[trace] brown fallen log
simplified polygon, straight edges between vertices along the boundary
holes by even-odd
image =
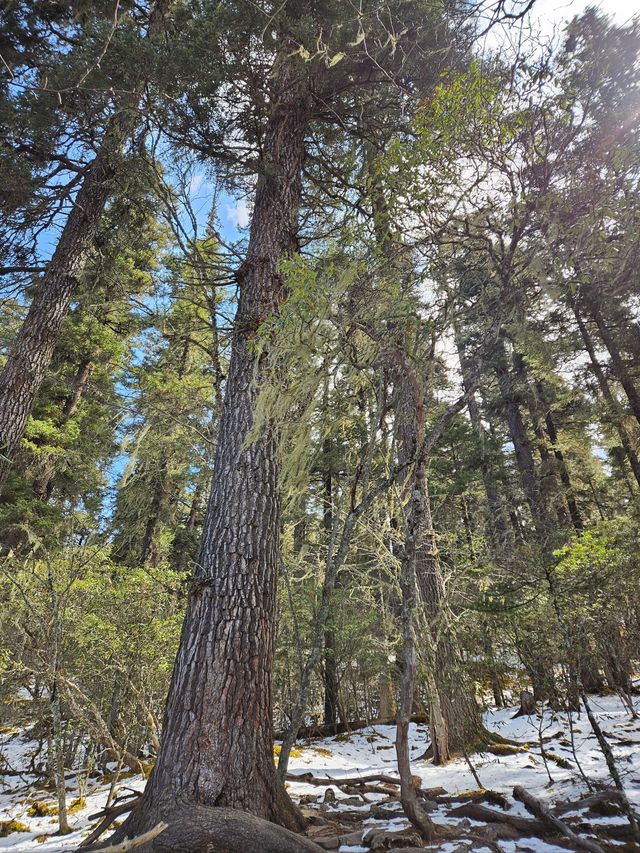
[[[550,838],[550,827],[543,821],[502,812],[484,806],[477,802],[470,802],[448,810],[448,815],[454,817],[466,817],[473,820],[510,826],[523,835],[533,835],[544,838]],[[615,824],[600,824],[584,821],[575,825],[575,829],[587,833],[597,830],[599,835],[613,840],[628,841],[634,840],[630,829],[627,825]],[[572,808],[576,808],[580,803],[573,803]],[[565,810],[569,810],[568,803]]]
[[[358,720],[345,723],[329,724],[316,724],[300,728],[298,732],[297,738],[302,740],[334,736],[340,734],[346,734],[373,726],[384,725],[395,726],[396,722],[395,716],[387,719],[379,720]],[[426,713],[418,713],[411,716],[411,722],[426,725],[428,722],[428,717]],[[276,740],[283,740],[287,732],[277,732],[275,736]]]
[[[498,811],[475,802],[471,802],[448,810],[447,815],[454,817],[464,817],[474,820],[491,823],[502,823],[511,826],[524,834],[529,834],[539,836],[549,836],[548,828],[544,822],[507,813]]]
[[[573,830],[557,817],[550,812],[546,805],[539,800],[521,786],[515,786],[513,790],[513,797],[523,803],[525,808],[541,820],[546,823],[575,844],[590,853],[604,853],[603,848],[596,842],[578,835]]]
[[[333,785],[339,787],[343,785],[367,785],[375,782],[379,782],[399,787],[400,783],[400,779],[383,774],[375,774],[367,776],[341,777],[323,777],[315,776],[311,773],[305,773],[301,774],[287,774],[286,781],[296,781],[314,785],[322,786]]]

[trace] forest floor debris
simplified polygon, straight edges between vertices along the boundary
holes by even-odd
[[[606,762],[585,714],[573,716],[574,745],[565,715],[545,710],[544,718],[522,716],[514,719],[514,707],[486,712],[484,721],[489,729],[525,744],[525,749],[507,753],[481,752],[468,756],[483,786],[480,790],[464,757],[438,768],[420,758],[428,744],[428,731],[425,725],[411,724],[412,769],[420,790],[421,803],[436,824],[450,828],[457,837],[430,848],[441,853],[466,853],[471,850],[510,853],[554,853],[581,848],[575,837],[606,850],[626,852],[638,848],[630,839],[628,822],[609,777]],[[402,813],[395,788],[394,726],[371,726],[346,735],[299,742],[291,761],[287,788],[309,819],[309,836],[323,847],[346,853],[375,850],[424,850]],[[81,774],[68,773],[68,803],[85,796],[83,806],[69,815],[73,832],[63,838],[55,835],[57,824],[52,793],[30,769],[34,744],[27,731],[7,731],[0,736],[0,826],[7,827],[7,834],[0,833],[0,850],[56,853],[77,848],[98,821],[89,819],[103,810],[112,782],[90,777],[83,791]],[[592,696],[591,706],[601,728],[606,731],[631,805],[640,814],[640,720],[634,720],[617,696]],[[542,804],[554,819],[570,829],[569,837],[554,832],[553,825],[543,814],[533,815],[512,793],[517,785]],[[117,785],[119,797],[142,790],[146,780],[140,775],[123,777]],[[590,792],[576,765],[576,758],[594,790]],[[12,831],[12,822],[18,827],[29,832]],[[545,735],[542,750],[540,732]]]

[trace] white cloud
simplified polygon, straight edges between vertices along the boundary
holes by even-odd
[[[240,200],[233,204],[227,205],[225,211],[226,218],[230,223],[239,228],[246,228],[250,220],[249,209],[246,200]]]
[[[189,196],[192,198],[198,194],[207,184],[206,180],[205,175],[201,174],[194,174],[190,180],[189,189]]]

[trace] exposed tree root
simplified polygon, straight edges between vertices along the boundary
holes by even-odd
[[[130,839],[126,839],[118,843],[97,849],[94,853],[126,853],[131,850],[136,849],[140,849],[152,842],[162,833],[168,828],[168,824],[160,821],[157,825],[145,833],[139,836]]]
[[[539,800],[521,786],[515,786],[513,792],[514,798],[522,802],[528,810],[542,821],[550,826],[578,846],[590,853],[604,853],[603,848],[595,842],[578,835],[565,823],[551,813],[544,803]]]
[[[482,727],[481,731],[477,740],[467,748],[468,755],[476,752],[498,750],[502,747],[511,747],[523,749],[524,744],[516,740],[508,738]],[[432,743],[429,745],[424,753],[417,757],[416,761],[428,761],[433,759],[434,752]],[[450,761],[464,756],[462,752],[452,752],[450,756]]]
[[[229,808],[205,806],[183,797],[167,794],[160,799],[154,810],[154,817],[146,814],[145,823],[154,827],[160,820],[168,825],[158,836],[136,848],[139,853],[321,853],[322,849],[308,838],[245,812]],[[98,845],[82,848],[91,853],[110,849]],[[116,843],[126,841],[116,833]],[[147,830],[143,827],[140,834]]]

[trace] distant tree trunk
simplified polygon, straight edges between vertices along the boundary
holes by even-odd
[[[393,678],[389,672],[385,671],[380,675],[378,719],[388,723],[395,716],[397,709],[395,697],[395,690]]]
[[[554,550],[550,541],[552,526],[543,497],[535,464],[531,442],[521,414],[520,405],[509,366],[503,342],[499,340],[496,344],[494,355],[494,369],[498,380],[502,403],[510,433],[523,490],[531,511],[539,546],[548,558]]]
[[[63,425],[71,419],[77,410],[86,390],[93,367],[93,361],[89,356],[81,360],[73,380],[70,393],[63,406],[59,420],[59,426]],[[49,456],[45,461],[42,470],[34,482],[32,488],[34,495],[45,502],[51,497],[52,487],[52,479],[56,470],[55,460]]]
[[[189,554],[189,545],[195,530],[197,520],[202,500],[203,486],[201,482],[197,482],[193,495],[188,516],[183,528],[176,536],[172,547],[173,561],[177,572],[182,572],[186,570]]]
[[[581,658],[579,664],[579,674],[581,685],[587,693],[597,693],[602,691],[604,687],[604,680],[598,668],[595,667],[593,657],[591,656],[585,659]]]
[[[141,802],[119,833],[141,832],[156,824],[167,798],[183,796],[209,806],[230,806],[298,830],[303,824],[274,768],[271,683],[278,557],[279,507],[275,437],[268,428],[250,444],[246,442],[255,414],[260,372],[252,344],[262,322],[275,312],[282,292],[281,259],[297,250],[296,235],[307,122],[308,95],[303,66],[283,53],[277,60],[269,122],[263,150],[263,170],[257,185],[247,256],[238,273],[240,292],[211,492],[196,569],[168,699],[159,755]]]
[[[631,410],[636,420],[640,426],[640,394],[631,377],[613,334],[609,328],[599,306],[595,300],[590,298],[586,302],[587,308],[596,325],[599,334],[611,358],[611,368],[614,375],[623,387]]]
[[[168,474],[168,460],[165,452],[161,459],[156,481],[152,496],[151,503],[140,550],[139,561],[140,566],[150,565],[155,567],[159,564],[161,555],[158,538],[162,521],[166,518],[167,509],[170,503],[172,489]]]
[[[496,545],[501,544],[509,537],[509,529],[503,502],[496,484],[495,472],[491,470],[491,466],[484,451],[484,445],[487,437],[483,424],[479,405],[475,394],[471,394],[468,401],[467,406],[472,427],[481,447],[481,460],[480,465],[488,510],[486,526],[490,538]],[[465,390],[471,387],[472,377],[472,364],[466,350],[462,333],[458,323],[454,323],[454,333],[456,345],[461,367],[461,371]]]
[[[525,362],[519,353],[517,359],[517,370],[524,387],[524,393],[541,462],[538,471],[538,478],[540,483],[541,501],[548,506],[554,508],[557,516],[559,527],[564,530],[570,526],[570,516],[564,492],[560,487],[559,474],[555,459],[550,450],[539,399],[535,389],[531,387]]]
[[[55,764],[54,772],[58,809],[58,819],[59,833],[63,835],[71,832],[68,822],[66,802],[66,793],[63,738],[59,691],[56,677],[51,688],[50,705],[52,718],[53,736],[53,756]]]
[[[584,523],[578,507],[568,468],[562,451],[558,442],[558,434],[545,393],[544,384],[539,380],[536,385],[538,396],[545,410],[544,416],[547,433],[552,444],[554,456],[556,460],[561,481],[565,490],[565,495],[572,523],[577,532],[584,528]]]
[[[138,97],[134,92],[130,102],[123,104],[107,126],[102,144],[95,157],[88,166],[54,253],[41,280],[37,284],[32,302],[0,376],[0,491],[8,475],[13,455],[21,439],[35,399],[48,369],[63,321],[67,315],[78,279],[83,270],[107,201],[112,191],[114,179],[121,171],[121,152],[126,140],[136,128]],[[168,0],[157,0],[151,15],[149,26],[150,34],[161,25]]]
[[[404,531],[404,540],[400,561],[402,652],[401,677],[396,725],[396,737],[395,741],[397,764],[401,782],[401,803],[406,816],[426,840],[433,841],[436,834],[435,826],[419,802],[411,770],[409,739],[408,735],[413,704],[417,666],[416,638],[415,634],[418,610],[416,557],[425,524],[425,497],[428,493],[425,480],[426,466],[423,454],[419,449],[415,456],[408,492],[410,496]],[[421,448],[424,436],[424,409],[419,401],[420,395],[417,388],[412,408],[417,420],[413,425],[415,448]],[[432,711],[432,726],[438,710],[438,691],[431,688],[430,701],[434,700]],[[432,682],[435,674],[431,672],[428,676]]]
[[[640,461],[635,451],[632,438],[625,423],[624,414],[619,403],[614,396],[612,392],[604,372],[597,358],[595,346],[575,300],[572,300],[572,308],[585,348],[590,360],[592,370],[603,398],[607,406],[612,421],[618,433],[621,444],[637,483],[640,487]]]
[[[455,755],[478,743],[483,737],[484,729],[472,686],[465,674],[462,658],[454,627],[453,615],[448,607],[436,534],[433,528],[428,484],[425,476],[424,511],[422,537],[416,552],[416,573],[420,598],[426,611],[427,623],[433,637],[433,680],[437,695],[437,704],[432,708],[433,699],[430,695],[431,729],[434,764],[443,764]]]
[[[465,675],[451,612],[447,603],[442,569],[436,535],[433,526],[426,469],[418,477],[417,482],[422,490],[419,521],[419,538],[415,545],[414,563],[420,601],[424,610],[429,637],[424,639],[422,646],[426,662],[433,758],[435,763],[445,763],[455,753],[475,744],[481,739],[484,729],[472,687]],[[416,457],[418,447],[422,401],[416,378],[404,355],[394,346],[394,380],[398,387],[396,414],[400,465]],[[411,480],[406,487],[410,495],[416,486]]]
[[[337,664],[335,651],[335,640],[333,626],[328,618],[324,631],[324,725],[335,727],[337,721],[338,691]],[[323,527],[328,548],[331,537],[333,522],[333,481],[331,469],[331,439],[328,435],[323,442],[323,453],[325,470],[323,474]]]

